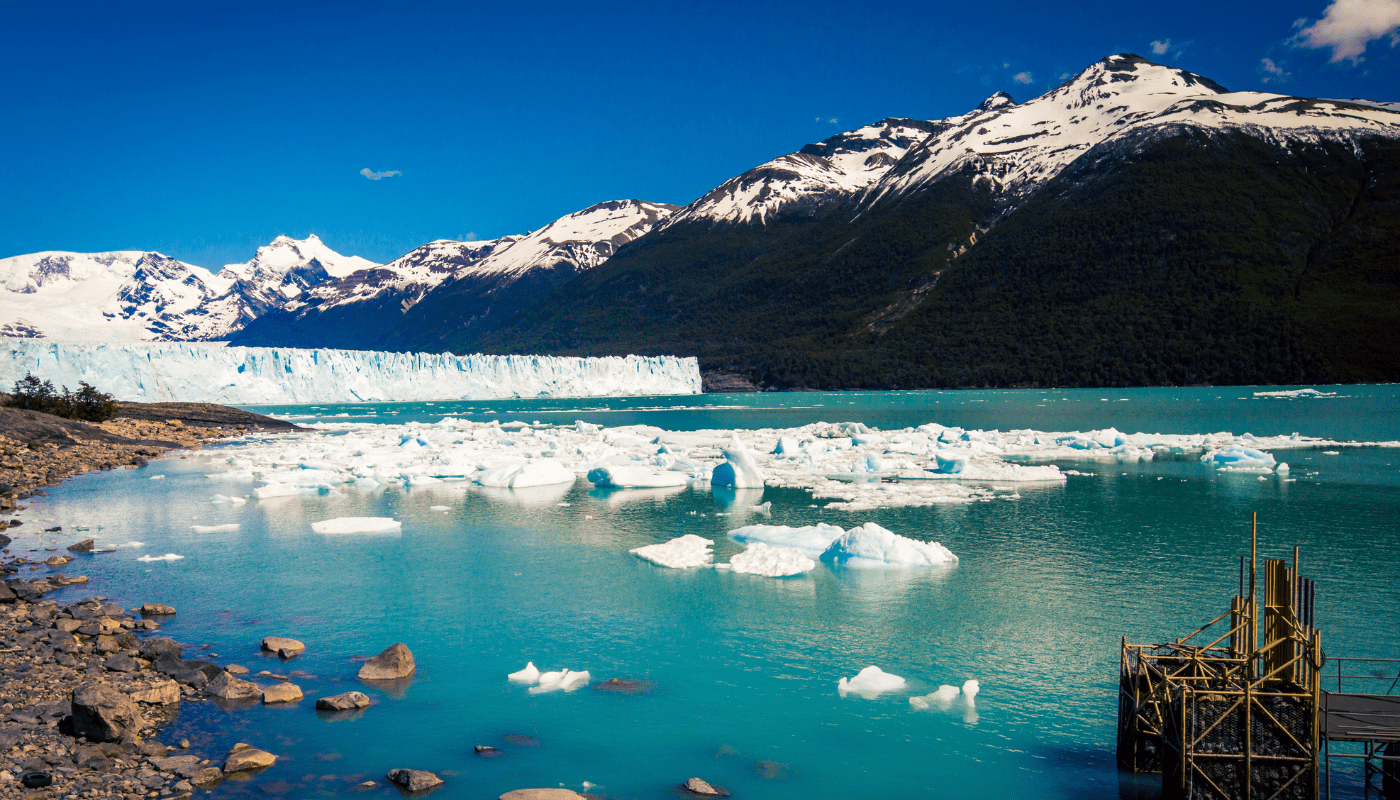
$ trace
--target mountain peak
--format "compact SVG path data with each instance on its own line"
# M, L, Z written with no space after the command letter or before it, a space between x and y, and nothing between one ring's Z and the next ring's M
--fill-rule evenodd
M1010 94L1004 91L997 91L980 104L976 110L983 111L1017 105Z

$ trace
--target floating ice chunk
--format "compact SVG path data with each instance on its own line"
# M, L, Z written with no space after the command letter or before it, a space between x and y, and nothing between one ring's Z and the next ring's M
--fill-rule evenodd
M941 452L934 455L938 466L937 472L945 474L958 474L963 472L967 469L968 458L966 455L958 454L945 454Z
M570 692L587 685L592 678L588 671L574 671L566 670L547 672L539 675L538 684L529 689L530 694L539 694L557 691Z
M155 476L150 476L149 480L161 480L165 478L167 476L163 475L153 475Z
M145 546L143 542L137 541L128 541L117 546L123 548L137 548Z
M445 511L450 510L449 506L438 505L430 506L430 510L437 511Z
M211 504L243 505L247 502L246 498L234 496L227 496L220 494L216 494L211 500Z
M912 707L922 710L934 706L946 708L960 695L958 687L950 685L941 685L936 691L922 696L916 696L909 698L909 702Z
M382 533L401 531L401 523L390 518L368 517L344 517L313 523L313 531L323 534Z
M1263 470L1272 471L1275 466L1275 459L1273 455L1256 449L1239 445L1229 445L1224 447L1210 450L1201 456L1200 460L1205 463L1211 464L1221 469L1252 470Z
M772 547L760 542L752 542L744 552L732 556L728 565L735 573L750 574L771 577L784 577L802 574L816 567L816 563L796 549L781 547Z
M1291 469L1288 463L1284 462L1280 462L1275 468L1276 473L1284 474L1289 473Z
M508 488L512 479L524 468L524 464L510 464L488 468L481 471L473 478L473 482L479 485L497 488Z
M668 471L658 471L648 467L616 465L608 465L593 469L587 473L588 480L601 487L618 488L657 488L686 486L689 482L689 477L683 473Z
M962 687L962 693L964 698L969 705L973 704L975 697L980 692L980 682L975 679L970 679L965 681Z
M169 553L159 556L145 555L136 560L147 563L164 561L167 562L183 559L184 556Z
M933 566L956 562L958 558L938 542L921 542L897 535L874 523L867 523L862 526L851 529L832 542L821 556L822 560L854 567L916 567Z
M440 479L421 473L417 473L407 477L407 483L411 486L420 486L440 484L444 482Z
M240 525L236 523L227 523L229 524L212 525L208 526L200 525L191 526L191 531L202 534L207 533L213 533L230 532L239 530Z
M709 565L712 557L710 549L714 544L711 540L692 534L687 534L664 543L642 546L628 551L642 559L664 567L681 569L705 566Z
M575 473L556 460L549 458L543 458L534 460L520 469L510 480L508 485L512 488L524 488L540 486L552 486L562 484L573 484L576 479Z
M727 461L714 467L710 481L713 486L731 486L735 488L762 488L764 484L764 477L756 462L753 452L747 448L735 433L727 447L722 451Z
M523 670L508 674L507 678L511 682L527 684L533 684L539 681L541 674L539 670L533 665L533 662L527 662L527 666Z
M750 510L757 513L761 513L766 515L771 514L772 502L768 501L758 505L751 505Z
M885 461L878 455L872 453L870 454L865 454L855 460L852 465L851 472L859 474L866 473L878 473L884 471L886 467Z
M838 691L842 697L852 693L869 699L890 691L895 691L904 687L906 682L904 678L884 672L876 666L872 665L863 669L855 676L849 679L842 677L838 683Z
M772 454L793 457L801 454L801 446L797 438L789 436L780 436Z
M290 496L296 496L302 494L304 490L300 487L276 482L272 482L264 486L255 488L253 493L257 498L262 499Z
M355 481L353 485L357 488L367 490L376 488L382 485L380 482L371 477L366 476Z
M756 525L739 528L729 532L728 536L738 542L745 543L761 542L771 546L795 549L811 557L819 556L823 552L837 539L845 533L841 527L819 522L817 525L798 528L778 525Z
M1262 398L1303 398L1332 397L1336 396L1336 392L1323 392L1315 388L1303 388L1305 389L1254 392L1252 396Z

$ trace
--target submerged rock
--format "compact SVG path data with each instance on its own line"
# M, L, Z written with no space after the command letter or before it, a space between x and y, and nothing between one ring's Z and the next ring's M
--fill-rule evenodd
M559 788L534 788L514 790L500 796L500 800L584 800L584 796L570 790Z
M427 791L443 785L444 781L434 773L422 770L406 769L393 769L387 773L386 778L391 782L411 792Z
M654 684L648 681L630 679L612 678L594 685L594 689L611 693L628 695L649 693L655 689Z
M371 701L367 695L357 691L349 691L341 694L319 698L316 702L315 707L320 710L333 711L345 711L368 707Z
M681 788L690 794L706 797L722 797L729 796L731 793L721 787L716 787L697 777L692 777L683 783Z
M493 758L501 756L502 754L500 750L494 747L486 745L475 745L474 750L476 755L487 758Z
M358 677L363 680L395 680L405 678L413 674L416 668L414 658L408 647L402 643L396 643L377 655L365 661L358 673Z

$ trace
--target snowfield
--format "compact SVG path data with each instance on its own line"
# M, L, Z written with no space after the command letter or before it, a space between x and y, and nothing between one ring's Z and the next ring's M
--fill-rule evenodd
M303 403L411 401L535 397L574 397L699 394L702 383L695 358L633 356L596 358L419 354L364 351L226 347L202 343L99 345L65 345L38 339L0 339L0 385L10 385L30 372L71 388L86 380L121 400L144 402L175 401L249 405Z

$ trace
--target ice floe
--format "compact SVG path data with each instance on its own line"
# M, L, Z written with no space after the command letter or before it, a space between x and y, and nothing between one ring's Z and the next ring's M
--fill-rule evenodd
M821 555L834 541L846 532L837 526L819 522L817 525L796 528L779 525L756 525L739 528L728 532L729 537L740 543L762 543L776 548L791 549L815 558Z
M191 526L190 530L196 533L210 533L231 532L239 530L240 525L235 523L212 525L211 526L197 525Z
M209 501L213 504L232 505L241 505L246 504L247 500L242 497L230 496L226 496L222 494L217 494Z
M391 518L369 517L344 517L313 523L311 527L315 532L323 534L384 533L391 532L400 532L402 523Z
M1199 460L1220 469L1243 471L1273 471L1276 464L1274 456L1254 448L1237 445L1228 446L1211 450L1201 456Z
M874 523L867 523L851 529L834 540L821 555L821 560L852 567L868 568L881 567L919 567L936 566L957 562L957 557L938 542L922 542L898 535Z
M571 692L589 684L591 677L589 671L574 671L566 670L546 672L539 675L537 684L528 689L530 694L539 694L557 691Z
M975 705L975 698L980 690L980 682L972 678L964 682L961 688L950 685L942 685L935 691L926 695L909 697L909 703L913 708L921 710L933 707L942 708L949 708L953 702L961 698L966 705L970 707Z
M527 684L534 684L539 680L541 673L533 664L533 662L527 662L526 668L507 675L508 681Z
M1335 397L1337 392L1324 392L1314 388L1303 388L1305 389L1254 392L1253 396L1257 398L1304 398Z
M167 553L161 556L145 555L136 560L147 563L156 562L171 562L183 559L184 556L171 553Z
M690 482L689 475L677 472L665 471L643 466L607 465L590 470L587 476L589 481L601 487L618 488L658 488L678 486L684 486Z
M682 569L709 566L713 555L710 549L714 544L711 540L692 534L687 534L664 543L648 545L632 549L629 552L644 560L664 567Z
M806 556L798 550L791 548L770 546L756 540L747 546L746 550L731 557L728 566L735 573L759 575L769 577L784 577L802 574L816 567L816 562Z
M849 694L854 694L870 699L882 694L904 688L906 682L904 678L882 671L879 667L872 665L864 668L855 676L851 678L841 677L838 683L838 692L843 697Z

